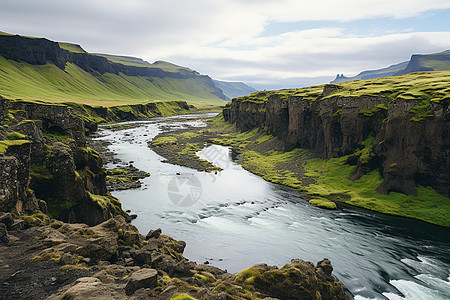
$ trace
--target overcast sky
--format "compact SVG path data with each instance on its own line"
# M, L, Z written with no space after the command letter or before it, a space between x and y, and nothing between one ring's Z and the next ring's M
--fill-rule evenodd
M150 62L164 60L193 69L217 79L231 81L242 81L259 89L271 89L303 86L331 81L338 72L348 76L355 75L363 70L379 68L407 60L415 53L432 53L450 49L450 0L239 0L66 0L2 0L0 12L0 31L25 35L45 37L52 40L78 43L87 51L140 57Z

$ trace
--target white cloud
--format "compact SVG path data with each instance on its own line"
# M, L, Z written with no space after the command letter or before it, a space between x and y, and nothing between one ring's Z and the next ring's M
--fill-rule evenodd
M396 19L417 16L427 11L450 8L449 0L342 0L338 1L322 0L193 0L189 1L173 0L127 0L84 0L72 1L50 0L16 0L3 3L0 12L0 19L4 25L0 30L28 35L43 36L53 40L75 42L81 44L87 51L139 56L150 61L162 59L186 66L220 79L236 80L245 79L251 83L271 82L283 87L283 82L296 82L295 78L331 75L338 73L358 73L361 69L382 67L388 64L407 60L412 53L437 51L449 48L450 40L449 32L433 33L408 33L373 36L351 36L338 23L333 27L321 28L319 23L318 27L307 30L296 30L273 36L261 36L266 27L274 22L323 21L344 22L354 20L380 18Z

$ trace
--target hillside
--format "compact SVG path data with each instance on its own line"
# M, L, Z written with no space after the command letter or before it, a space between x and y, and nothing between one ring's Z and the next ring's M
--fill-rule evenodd
M213 80L216 86L221 89L228 98L231 99L242 96L248 95L257 91L256 89L241 82L228 82L216 80Z
M364 71L355 76L351 77L347 77L343 75L339 76L339 73L336 78L336 79L330 82L330 83L334 84L343 82L359 80L371 79L383 77L393 76L398 72L402 70L407 66L409 62L407 61L408 62L404 62L397 64L395 64L385 68L374 70L372 70Z
M450 70L450 50L432 54L416 55L412 55L410 60L402 63L395 64L385 68L374 70L364 71L353 77L348 77L338 74L335 80L331 81L332 84L357 80L373 79L377 78L408 74L409 73L424 71L441 71Z
M136 58L99 54L90 54L83 50L81 46L68 43L57 43L41 38L33 38L14 35L0 34L0 95L12 99L37 100L56 102L66 102L71 101L85 104L106 106L126 104L141 103L156 100L185 100L197 106L221 105L227 98L220 89L216 87L211 78L192 70L161 61L150 64Z
M401 70L394 75L401 75L413 72L424 71L439 71L450 70L450 50L439 53L423 55L413 55L410 60L407 66L404 70Z
M263 175L265 179L295 187L319 200L341 202L385 213L410 217L445 226L450 226L450 185L450 141L448 137L450 130L450 71L412 73L405 75L324 85L292 90L284 90L269 92L260 92L234 99L223 111L224 120L235 125L240 131L252 131L232 145L244 145L243 165L254 173ZM267 151L281 144L279 151ZM259 153L254 149L262 149Z

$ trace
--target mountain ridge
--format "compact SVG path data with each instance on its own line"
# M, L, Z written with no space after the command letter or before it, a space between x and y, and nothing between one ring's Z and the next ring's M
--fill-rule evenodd
M442 52L429 54L413 54L409 61L394 64L384 68L373 70L362 71L357 76L347 77L342 74L338 74L334 80L329 83L333 84L350 81L372 79L383 77L395 76L408 74L409 73L425 71L441 71L450 70L450 49Z
M176 67L172 64L160 61L147 65L142 59L127 57L121 57L124 63L113 62L120 56L108 55L99 55L87 53L81 46L69 43L59 43L43 38L33 38L16 35L0 34L0 54L2 58L0 66L3 75L0 79L1 86L0 93L9 98L32 98L35 93L38 99L43 100L56 101L52 94L58 94L58 102L66 96L68 100L91 100L98 100L103 92L105 98L114 102L123 101L126 97L128 103L132 101L139 102L157 100L188 100L203 104L213 103L220 106L222 101L229 100L214 83L210 77L184 67ZM44 86L50 92L46 94L41 90ZM134 60L134 64L125 64L127 60ZM24 84L29 90L23 90Z

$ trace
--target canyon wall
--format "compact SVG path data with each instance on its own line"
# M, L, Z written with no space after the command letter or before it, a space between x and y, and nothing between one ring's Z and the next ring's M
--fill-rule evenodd
M52 217L69 222L80 222L92 225L98 224L116 215L128 216L121 208L120 202L106 191L106 174L103 168L101 159L96 152L86 146L85 131L85 122L75 114L73 109L63 105L43 104L17 101L13 102L0 97L0 211L21 214L32 214L40 211L49 213Z
M313 99L273 92L259 92L257 100L252 96L237 98L223 110L224 120L235 124L239 130L246 131L256 128L264 129L284 142L286 151L295 148L309 149L314 156L324 159L347 156L349 164L357 164L357 169L351 179L356 179L378 167L385 181L377 188L379 193L387 194L392 191L413 195L417 194L415 187L419 185L430 186L444 196L449 197L450 167L450 141L449 137L450 121L449 99L429 103L424 112L417 112L424 100L393 100L381 94L369 96L351 97L333 96L333 92L341 87L334 85L325 85L322 94ZM365 142L371 142L363 158L361 154Z

